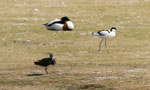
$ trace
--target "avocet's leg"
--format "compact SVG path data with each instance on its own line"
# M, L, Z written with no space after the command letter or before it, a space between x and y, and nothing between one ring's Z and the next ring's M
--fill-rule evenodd
M45 67L45 71L47 75L48 74L47 67Z
M103 43L103 39L102 39L99 44L99 47L98 52L100 52L102 41Z
M107 52L108 54L109 52L109 51L107 47L107 43L105 38L105 45Z

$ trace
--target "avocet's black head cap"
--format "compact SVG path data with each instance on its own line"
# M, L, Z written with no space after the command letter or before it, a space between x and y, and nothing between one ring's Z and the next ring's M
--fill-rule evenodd
M61 20L64 21L70 21L70 19L66 16L64 17L62 17Z
M111 30L115 29L116 30L118 29L116 27L112 27Z

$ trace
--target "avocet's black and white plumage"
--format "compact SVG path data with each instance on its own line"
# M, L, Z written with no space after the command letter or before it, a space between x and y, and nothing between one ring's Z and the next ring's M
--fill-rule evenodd
M55 30L59 31L60 30L69 31L74 29L74 25L66 15L65 17L63 17L60 19L56 19L48 23L44 24L43 25L49 30Z
M36 65L42 66L45 67L45 71L47 75L48 73L47 69L49 65L55 65L56 63L55 58L54 60L53 54L49 53L50 55L50 57L48 58L44 58L33 63Z
M109 30L103 30L96 32L92 33L93 35L99 37L103 39L100 41L98 52L99 51L100 53L101 49L101 45L104 39L105 39L105 46L108 53L109 53L109 50L107 48L107 44L106 40L107 38L111 38L115 37L116 33L116 30L118 30L114 27L113 27Z

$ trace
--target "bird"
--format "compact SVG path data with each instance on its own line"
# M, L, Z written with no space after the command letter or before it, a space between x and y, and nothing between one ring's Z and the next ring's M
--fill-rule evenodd
M47 75L48 73L47 69L49 65L55 65L56 63L55 59L54 58L53 54L49 53L50 57L48 58L44 58L33 63L36 65L40 65L39 66L45 67L45 71Z
M63 30L66 31L70 31L74 29L74 25L71 21L67 16L65 16L60 19L56 19L48 23L43 24L48 30L52 30L59 31Z
M97 32L95 32L91 33L95 36L100 37L98 38L102 38L102 39L99 44L99 47L98 52L102 51L101 50L101 45L104 39L105 41L105 46L108 54L109 52L109 51L107 47L107 44L106 39L115 37L116 35L117 28L115 27L111 27L111 29L109 30L101 30Z

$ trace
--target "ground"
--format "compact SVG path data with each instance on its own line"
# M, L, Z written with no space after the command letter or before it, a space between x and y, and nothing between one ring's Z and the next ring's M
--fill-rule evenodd
M80 90L84 89L91 90L149 90L150 88L150 52L149 54L150 46L150 31L149 33L150 25L150 10L149 12L150 4L150 0L3 0L0 4L0 73L0 89L3 90ZM75 29L72 31L59 32L46 30L46 29L42 24L46 23L56 18L59 18L63 16L67 16L71 19L75 26ZM107 53L103 42L101 54L98 51L98 46L101 39L93 37L90 33L100 30L110 29L112 27L116 27L118 30L116 37L108 40L108 46L110 53ZM35 66L33 62L49 56L48 54L49 52L54 54L57 63L56 66L49 66L48 70L49 74L44 74L44 68L37 66Z

